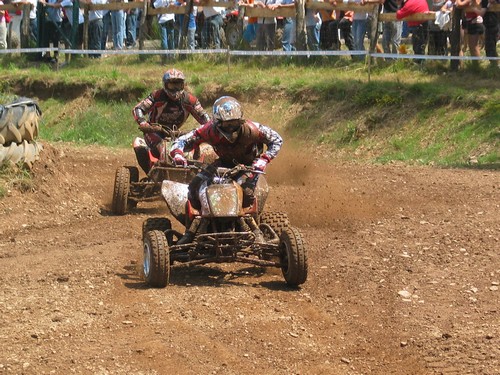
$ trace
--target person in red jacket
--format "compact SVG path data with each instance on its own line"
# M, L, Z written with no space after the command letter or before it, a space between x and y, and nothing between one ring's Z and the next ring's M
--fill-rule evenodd
M219 159L211 164L211 168L207 168L195 176L189 185L188 192L189 205L198 210L202 208L198 196L198 191L203 182L210 180L213 176L209 171L215 171L217 167L231 168L239 164L250 166L255 170L263 172L269 162L275 158L281 149L283 141L278 133L265 125L243 118L243 110L241 105L234 97L224 96L215 101L213 107L213 120L185 135L178 138L171 147L170 153L176 165L187 165L187 161L184 157L184 153L192 150L204 142L212 146ZM240 184L243 190L243 207L248 207L254 205L254 191L259 177L259 173L242 172L235 177L236 182ZM186 233L176 244L190 243L195 235L188 231L186 225Z
M196 97L192 94L185 90L185 76L180 70L174 69L169 69L163 76L163 88L154 91L134 107L132 111L135 120L144 134L144 140L137 138L134 142L134 150L139 164L146 174L148 174L150 167L148 152L150 150L154 157L159 158L161 153L160 146L164 138L168 135L168 131L177 130L183 125L189 116L191 114L199 124L204 124L208 122L210 118ZM146 117L148 114L149 120Z
M424 55L428 40L428 21L407 21L408 25L412 34L412 45L414 54ZM401 20L416 13L425 13L429 12L429 7L426 0L404 0L399 10L396 11L396 19ZM415 60L418 64L423 60L419 59Z

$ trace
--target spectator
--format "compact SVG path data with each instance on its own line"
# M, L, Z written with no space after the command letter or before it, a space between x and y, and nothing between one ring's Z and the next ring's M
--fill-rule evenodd
M222 14L225 8L219 7L203 6L203 13L204 19L202 35L202 47L207 48L212 47L219 50L222 46L221 34L221 30L223 23L223 19Z
M60 36L60 32L62 25L62 13L60 4L58 0L38 0L44 6L46 14L44 23L42 26L42 33L40 47L49 47L50 43L56 48L59 46ZM54 57L51 57L50 52L48 52L41 58L55 64L58 60L58 51L54 51Z
M243 33L243 38L250 46L256 39L257 21L257 17L249 17L247 21L247 25ZM252 4L254 4L254 0L240 0L239 5ZM287 1L292 1L292 4L294 0L284 0Z
M429 26L429 32L428 55L448 55L448 30L442 29L439 25L432 21ZM433 0L432 11L436 12L441 10L446 1L442 0Z
M479 40L482 34L483 35L485 30L482 17L485 13L485 9L480 8L480 0L457 0L456 4L459 7L470 7L473 9L465 12L465 16L467 28L468 45L470 52L471 56L480 57L480 51ZM474 64L478 64L478 62L474 60Z
M382 41L382 46L385 54L386 53L398 54L401 42L402 26L402 21L388 21L383 24ZM398 7L397 0L385 0L383 3L383 13L396 13Z
M71 42L76 44L71 48L80 48L81 50L83 39L83 28L84 18L82 10L79 7L77 15L73 13L73 0L63 0L60 4L63 9L67 19L71 30L73 28L74 18L78 18L78 26L76 30L75 40L71 40ZM72 35L72 32L67 32L66 35Z
M352 31L353 13L352 11L347 11L345 12L341 12L341 18L339 22L340 37L343 39L346 46L350 51L354 50L354 43Z
M319 51L320 35L320 31L322 23L321 15L320 15L319 11L310 8L306 8L305 15L306 32L307 38L307 42L308 50L313 51Z
M272 51L275 49L276 17L259 17L257 21L258 25L256 39L257 46L257 50L262 50ZM262 1L255 1L255 6L262 8L273 9L271 8L276 2L276 0L266 0Z
M322 22L320 30L320 48L323 50L339 50L340 46L338 24L336 17L336 11L320 10Z
M186 37L186 42L188 50L194 50L196 47L196 31L197 27L196 23L197 15L197 7L193 5L187 21L187 25L184 25L185 20L184 15L180 15L179 19L180 37ZM180 0L179 5L184 6L190 6L185 0ZM180 39L177 44L181 47Z
M354 44L354 51L365 51L364 41L367 29L368 12L363 12L355 11L353 15L352 29ZM353 58L356 60L364 60L364 55L358 55ZM363 0L355 0L355 3L362 4L364 3Z
M115 10L110 11L111 21L111 25L113 41L113 48L116 50L122 50L124 45L125 35L125 13L123 9ZM111 2L120 2L114 0Z
M103 36L104 25L103 24L103 10L90 10L89 13L88 38L88 50L101 50L101 43ZM81 2L89 4L106 4L109 0L80 0ZM91 58L98 58L102 56L99 54L92 54L88 56Z
M499 33L499 21L498 12L493 12L489 10L491 6L500 2L497 0L482 0L481 4L484 14L483 23L485 27L485 38L484 43L485 49L485 53L487 57L498 57L496 46ZM498 68L498 60L490 60L490 66L494 68Z
M164 13L158 15L158 22L160 27L161 41L161 48L167 50L171 50L175 49L175 37L174 33L175 23L175 17L174 13ZM154 8L158 8L174 6L173 0L155 0L153 4Z
M125 44L127 48L133 48L136 46L137 32L138 9L139 8L133 8L126 11L126 31ZM142 2L145 0L140 0L138 1Z
M284 25L282 39L282 47L284 51L291 51L295 50L296 26L295 17L284 17ZM269 9L273 10L280 8L291 8L295 9L295 0L278 0L278 2L274 4L269 5Z
M425 55L425 50L428 40L428 21L408 21L408 25L411 33L412 33L412 45L414 54L421 55ZM397 20L400 20L413 14L420 13L425 13L429 11L429 8L426 0L403 0L402 6L396 13ZM420 63L424 60L416 58L415 62Z
M6 49L7 47L7 22L8 12L4 10L0 10L0 49ZM0 5L4 5L3 1L0 0Z

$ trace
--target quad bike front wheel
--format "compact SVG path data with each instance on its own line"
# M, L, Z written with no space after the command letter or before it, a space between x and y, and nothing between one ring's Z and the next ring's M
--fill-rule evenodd
M260 216L260 224L267 224L275 231L277 236L280 236L284 229L289 226L289 220L287 214L282 212L263 212Z
M142 231L143 238L145 238L146 234L150 231L154 230L158 230L164 232L172 228L171 222L169 219L160 217L157 217L153 218L149 218L147 219L143 222Z
M136 167L127 167L122 166L122 167L117 168L115 175L114 189L113 193L112 206L112 212L117 215L124 215L128 208L133 208L136 204L136 202L129 202L128 197L130 190L130 182L137 182L138 178L138 171Z
M296 227L289 226L283 230L280 236L280 242L279 246L281 266L282 272L286 282L291 286L297 286L304 283L306 281L308 272L307 255L306 248L301 233Z
M143 267L144 277L147 284L153 287L163 288L167 286L170 278L170 252L165 235L161 230L153 230L148 232L147 232L143 240Z

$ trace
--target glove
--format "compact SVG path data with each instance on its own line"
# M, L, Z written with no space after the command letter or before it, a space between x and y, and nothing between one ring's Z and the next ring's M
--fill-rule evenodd
M188 167L187 166L187 160L182 154L176 153L173 158L174 164L178 166Z
M162 130L161 126L157 125L152 125L145 121L144 121L139 124L139 130L140 130L144 133L149 133L158 132Z
M259 157L261 158L255 160L253 163L252 167L257 170L264 172L265 169L268 163L268 160L262 157Z

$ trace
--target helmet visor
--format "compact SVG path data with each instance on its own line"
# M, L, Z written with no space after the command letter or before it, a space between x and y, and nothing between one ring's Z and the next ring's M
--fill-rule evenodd
M166 83L166 87L168 90L175 91L179 91L184 89L184 81L180 80L170 80Z
M241 126L241 120L237 119L236 120L222 121L219 122L219 125L221 129L228 133L232 133L238 131Z

